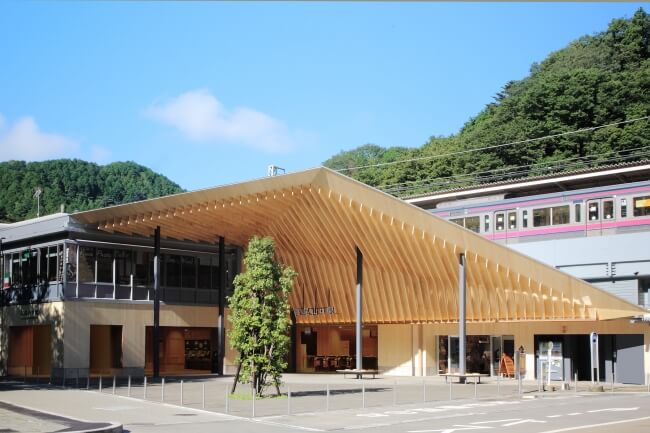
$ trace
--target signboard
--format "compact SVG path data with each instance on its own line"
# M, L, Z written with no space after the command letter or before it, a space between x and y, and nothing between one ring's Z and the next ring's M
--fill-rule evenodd
M599 382L599 376L600 378L599 369L599 359L598 334L595 332L590 332L590 346L591 378L592 383ZM596 373L594 377L594 370L596 370Z
M324 306L322 307L309 307L295 308L293 313L297 316L306 316L327 315L332 315L336 314L336 308L333 306Z

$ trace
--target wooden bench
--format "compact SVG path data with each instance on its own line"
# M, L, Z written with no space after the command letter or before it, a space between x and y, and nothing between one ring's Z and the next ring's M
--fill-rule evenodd
M377 374L381 374L381 370L365 369L343 369L341 370L336 370L337 373L344 375L344 379L348 375L354 375L358 379L362 379L364 375L372 375L372 378L375 379Z
M459 383L466 383L467 379L473 378L475 383L480 383L481 377L489 377L489 374L475 373L467 373L463 374L457 373L440 373L440 376L445 376L445 383L448 383L448 378L455 378L455 377L459 378Z

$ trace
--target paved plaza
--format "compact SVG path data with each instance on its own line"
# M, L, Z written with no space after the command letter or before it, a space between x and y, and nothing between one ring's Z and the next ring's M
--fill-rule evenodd
M239 385L235 396L226 399L227 390L232 383L232 377L207 377L183 378L182 388L180 379L166 378L164 388L161 382L148 380L146 393L141 379L132 379L130 390L127 381L117 380L113 390L112 378L103 378L101 393L98 379L77 384L76 380L67 383L65 389L61 385L2 383L0 398L2 402L75 419L91 420L96 423L120 423L127 432L207 432L224 431L253 432L357 430L414 433L452 433L457 431L496 430L509 432L550 433L579 430L592 431L650 432L650 394L645 386L605 385L602 392L588 392L590 384L581 382L577 393L574 389L564 390L557 383L554 391L539 392L537 382L523 382L520 394L517 381L491 378L480 384L446 384L443 378L387 377L366 380L346 379L336 375L286 375L281 397L252 400L247 388ZM70 428L53 419L38 419L30 421L29 416L4 410L0 419L12 421L11 425L0 425L0 431L45 433Z

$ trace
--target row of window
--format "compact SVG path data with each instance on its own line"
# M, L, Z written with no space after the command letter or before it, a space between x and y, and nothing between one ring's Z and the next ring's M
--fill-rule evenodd
M63 281L64 263L66 263L67 281L73 283L77 281L83 284L114 284L126 286L153 286L153 253L149 251L132 250L85 246L78 246L74 244L59 244L45 247L27 249L19 252L4 254L0 268L4 270L4 288L11 286L16 287ZM160 280L163 287L211 289L218 288L219 282L218 255L192 254L161 254ZM228 254L226 258L234 267L235 257Z
M521 228L540 227L569 224L571 220L570 204L559 206L521 210ZM587 202L587 221L594 221L615 219L615 199L601 199ZM506 230L514 230L519 228L518 210L498 212L494 213L494 230L498 232ZM633 204L632 216L637 217L650 216L650 195L632 198ZM451 218L450 221L477 233L481 232L481 216L468 216L459 218ZM579 223L582 219L582 203L574 203L574 222ZM628 203L626 198L620 198L620 216L625 219L628 215ZM483 215L483 232L490 232L490 215Z

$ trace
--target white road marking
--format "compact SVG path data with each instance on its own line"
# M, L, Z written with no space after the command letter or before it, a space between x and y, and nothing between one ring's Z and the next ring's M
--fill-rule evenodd
M484 424L495 423L508 422L521 420L521 418L513 418L515 419L511 419L493 420L485 421L473 422L469 424L476 425Z
M546 421L531 419L523 419L525 420L516 421L501 425L503 426L501 427L507 427L511 426L516 425L527 423L546 423Z
M584 413L580 412L575 412L573 413L569 413L568 416L572 416L581 415Z
M444 433L452 433L458 431L480 430L483 429L492 429L493 427L486 426L464 425L454 425L453 427L444 429L440 429L418 430L412 430L407 433L431 433L435 432Z
M639 410L639 407L630 407L628 408L608 408L604 409L592 410L588 411L589 413L606 412L612 412L629 411Z
M565 428L540 432L543 433L559 433L576 430L592 428L610 425L613 425L633 422L646 420L650 419L650 417L642 417L638 418L622 420L595 424L579 426Z
M550 418L557 418L563 416L561 415L548 415L545 417Z

